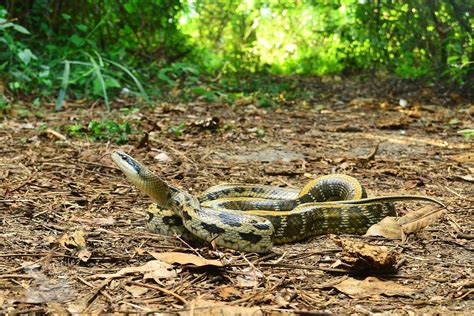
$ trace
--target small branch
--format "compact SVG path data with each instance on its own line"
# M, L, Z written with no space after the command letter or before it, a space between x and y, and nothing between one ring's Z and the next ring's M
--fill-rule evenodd
M157 290L166 294L170 295L174 297L184 304L187 305L188 305L188 301L181 296L170 290L157 286L143 283L139 282L131 281L127 281L127 284L129 284L144 287L152 289Z

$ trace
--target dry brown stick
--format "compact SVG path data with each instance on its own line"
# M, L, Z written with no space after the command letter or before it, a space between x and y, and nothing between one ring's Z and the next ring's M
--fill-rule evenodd
M274 263L262 262L264 263L260 263L257 265L263 266L279 268L298 269L314 270L318 270L328 272L346 273L347 271L342 269L328 268L304 265L290 264ZM231 264L224 266L227 267L231 267L248 266L248 264L246 263L239 263L235 264Z
M372 158L373 160L378 151L380 143L377 143L373 149L367 156L361 157L361 159L368 161L372 160Z
M131 281L127 281L127 284L129 284L144 287L157 290L164 293L172 296L179 300L181 302L186 305L188 305L188 301L181 296L172 291L166 289L158 286L147 284L139 282Z
M0 279L13 278L29 279L34 278L34 277L30 275L20 274L2 274L1 276L0 274Z

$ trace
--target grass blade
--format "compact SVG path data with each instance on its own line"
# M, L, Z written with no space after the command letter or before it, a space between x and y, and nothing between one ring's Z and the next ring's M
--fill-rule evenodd
M133 74L131 71L130 71L125 67L118 63L111 60L105 59L103 59L107 62L119 68L132 78L132 79L136 85L140 92L140 93L145 100L147 104L150 104L150 101L148 96L140 82Z
M109 111L111 110L109 101L108 99L107 90L104 78L103 78L100 66L97 63L93 57L89 55L90 60L93 65L94 69L94 71L98 79L102 89L104 100L106 107L107 111Z
M67 88L68 87L70 72L70 62L67 60L65 60L65 65L62 78L61 87L57 100L55 110L57 111L61 111L62 109L62 104L65 97Z

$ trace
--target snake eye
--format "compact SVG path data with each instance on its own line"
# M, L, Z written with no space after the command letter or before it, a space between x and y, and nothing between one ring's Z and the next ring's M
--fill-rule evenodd
M130 166L138 173L142 172L140 166L136 163L134 159L127 155L123 153L118 153L118 154L122 160L123 160Z

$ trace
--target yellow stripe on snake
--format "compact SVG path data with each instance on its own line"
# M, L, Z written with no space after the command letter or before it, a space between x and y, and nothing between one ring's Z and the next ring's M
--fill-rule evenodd
M242 251L264 253L270 251L273 245L293 242L328 233L343 233L364 234L370 226L387 216L395 216L394 201L413 200L428 201L444 206L439 200L424 196L400 195L368 197L364 188L355 178L340 174L334 174L323 176L311 181L300 190L289 189L271 186L242 184L228 184L213 186L198 197L194 196L167 183L138 161L121 151L115 151L111 156L112 160L133 184L144 193L150 196L158 205L148 210L147 229L153 232L170 235L181 234L188 238L198 237L208 242L213 242L217 245Z

